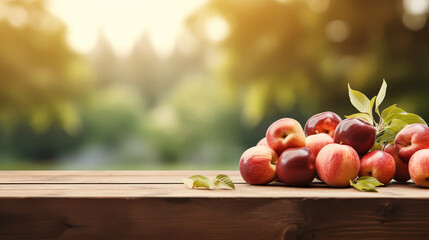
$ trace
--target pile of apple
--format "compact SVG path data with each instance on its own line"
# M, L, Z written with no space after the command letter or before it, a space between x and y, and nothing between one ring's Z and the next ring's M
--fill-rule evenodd
M422 124L412 124L405 127L398 133L393 143L385 145L383 150L377 150L369 151L373 148L376 138L376 129L369 123L359 118L350 118L343 120L336 114L332 112L325 112L314 115L307 121L303 130L299 122L291 118L280 119L269 126L265 138L259 141L257 145L247 150L242 154L239 165L240 174L248 184L267 184L277 179L289 186L305 186L311 184L315 177L332 187L345 187L350 186L350 181L362 176L371 176L386 185L393 179L399 182L406 182L411 178L417 186L429 187L429 128Z

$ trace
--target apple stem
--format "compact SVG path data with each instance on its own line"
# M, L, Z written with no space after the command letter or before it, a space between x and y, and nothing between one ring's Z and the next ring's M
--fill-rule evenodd
M339 141L341 142L338 144L342 145L343 143L343 141Z

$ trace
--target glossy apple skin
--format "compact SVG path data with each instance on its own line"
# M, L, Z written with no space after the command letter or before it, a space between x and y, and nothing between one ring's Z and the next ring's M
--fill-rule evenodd
M240 173L242 177L247 183L251 184L255 184L259 185L266 184L272 181L276 178L276 164L278 160L277 154L270 148L266 146L256 146L246 150L242 155L240 159L239 166Z
M380 182L386 185L392 180L395 174L395 161L393 157L389 154L383 151L379 150L375 150L368 153L361 158L360 163L360 167L359 176L371 176L375 178Z
M335 130L337 126L341 121L342 120L338 115L333 112L327 111L328 112L323 112L315 115L308 119L308 120L305 125L305 132L306 136L310 136L315 134L324 133L325 133L333 137Z
M311 150L305 146L301 148L290 148L286 150L281 154L277 163L276 170L277 175L278 179L287 185L292 186L305 186L311 184L315 176L315 157Z
M395 147L399 157L405 162L408 162L413 154L419 150L424 149L429 149L429 128L422 124L412 124L403 128L397 135L395 139Z
M305 146L305 135L303 130L299 122L293 119L289 118L282 118L271 124L267 131L266 135L266 139L268 143L269 147L270 147L280 155L283 151L289 148L297 148Z
M306 147L312 150L313 154L317 157L318 154L323 147L334 142L332 137L329 135L325 133L318 133L320 134L311 135L307 137L306 138Z
M339 143L353 147L359 155L363 155L367 153L373 146L375 142L376 136L376 129L370 124L363 120L356 118L350 118L341 121L338 125L334 134L334 142Z
M347 145L333 143L326 146L321 150L316 158L316 170L317 174L321 180L330 186L337 187L349 187L350 185L349 180L355 179L358 175L360 167L360 162L359 157L356 151L351 147Z
M266 138L267 137L262 138L257 144L257 146L269 146L267 141Z
M414 155L410 158L409 165L409 171L411 178L417 186L424 187L429 187L429 149L422 149L413 154Z
M395 172L394 179L399 182L407 182L410 178L411 180L410 174L409 176L408 164L401 160L397 154L395 149L394 144L389 144L385 146L384 151L389 154L394 158L395 164Z

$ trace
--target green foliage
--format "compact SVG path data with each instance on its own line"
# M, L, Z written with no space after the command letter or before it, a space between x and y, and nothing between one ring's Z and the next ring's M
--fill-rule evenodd
M0 74L0 127L5 128L17 127L15 123L25 120L25 124L30 126L37 132L42 133L47 131L51 125L57 125L69 134L75 134L81 128L81 121L79 111L79 106L89 87L87 80L88 70L82 58L70 50L65 40L65 26L45 9L45 1L39 0L31 1L13 0L1 3L2 12L11 12L22 11L25 17L22 22L13 22L0 16Z
M385 97L387 88L387 83L383 79L383 83L377 96L373 97L371 101L361 92L351 89L349 84L349 95L351 103L357 110L361 112L346 116L346 118L360 118L375 126L377 131L377 137L375 145L375 149L379 145L383 146L393 141L397 134L407 125L415 123L419 123L427 125L423 118L415 114L405 112L404 110L393 105L383 110L380 115L379 107ZM374 105L375 100L375 111L379 116L379 123L373 117Z

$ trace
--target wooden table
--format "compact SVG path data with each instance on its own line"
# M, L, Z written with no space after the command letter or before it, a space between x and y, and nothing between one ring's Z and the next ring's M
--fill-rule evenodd
M393 183L386 187L379 188L379 193L359 192L351 188L343 189L330 188L320 183L314 183L311 187L303 188L286 187L278 183L270 186L253 186L245 183L237 171L0 171L0 239L197 239L358 239L362 238L377 239L429 239L429 189L418 188L412 182L405 185ZM224 173L230 176L236 184L236 190L198 190L188 189L181 183L181 179L196 174L200 174L212 177L220 173Z

